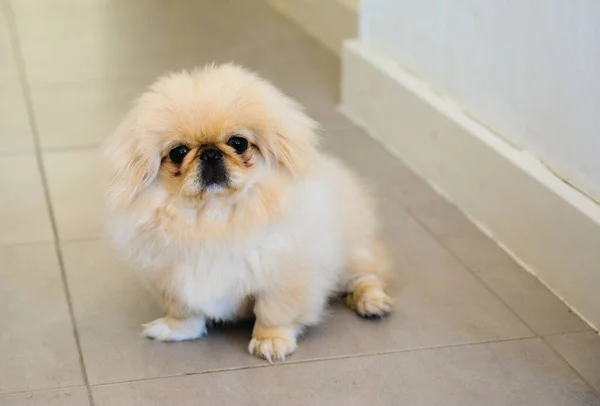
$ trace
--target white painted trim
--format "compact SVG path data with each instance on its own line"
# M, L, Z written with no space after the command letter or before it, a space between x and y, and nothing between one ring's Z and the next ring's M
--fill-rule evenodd
M526 152L516 149L472 118L456 103L435 91L430 85L402 69L397 62L359 41L347 41L343 50L342 110L351 118L362 125L376 138L458 207L476 224L596 329L600 326L600 206L564 182Z
M268 2L273 8L293 21L305 32L322 43L338 55L341 55L342 42L346 39L357 37L357 28L358 22L356 2L345 0L268 0Z

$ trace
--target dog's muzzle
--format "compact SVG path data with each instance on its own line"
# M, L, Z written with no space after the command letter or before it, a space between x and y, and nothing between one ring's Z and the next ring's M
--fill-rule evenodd
M204 187L217 186L225 186L228 182L228 178L222 151L216 148L211 147L205 149L201 152L199 157L200 175L201 181Z

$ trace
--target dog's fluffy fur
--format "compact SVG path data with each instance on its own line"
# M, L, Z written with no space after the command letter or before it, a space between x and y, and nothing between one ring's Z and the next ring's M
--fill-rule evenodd
M157 80L139 100L107 143L105 150L109 171L107 198L111 235L121 252L140 269L142 278L163 303L168 315L143 326L143 335L159 340L172 341L195 339L206 334L206 319L229 321L255 315L256 320L249 348L250 352L271 361L282 360L296 349L298 337L304 327L320 322L331 295L345 294L347 304L363 317L380 317L391 311L391 300L384 291L388 268L379 238L371 200L354 176L337 161L320 153L317 148L316 123L304 113L300 106L264 80L240 67L227 64L168 75ZM219 173L217 182L206 172ZM177 156L171 150L184 146ZM243 138L236 145L231 137ZM213 155L202 154L210 148ZM210 163L217 169L205 169Z

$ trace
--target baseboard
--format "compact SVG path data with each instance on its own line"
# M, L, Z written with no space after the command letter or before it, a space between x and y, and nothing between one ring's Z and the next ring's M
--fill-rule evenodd
M349 41L344 44L342 60L342 110L351 118L360 123L375 137L458 207L483 230L597 330L600 325L600 206L564 182L536 160L506 143L491 131L468 116L456 103L442 96L424 82L401 69L397 62L358 41Z
M358 23L356 6L351 1L345 0L268 0L268 3L272 6L279 12L295 22L300 28L339 55L341 54L342 42L346 39L355 38L357 34L357 25Z

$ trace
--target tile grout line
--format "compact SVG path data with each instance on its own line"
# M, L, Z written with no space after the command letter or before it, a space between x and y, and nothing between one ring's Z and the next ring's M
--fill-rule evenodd
M284 367L296 365L309 364L332 361L338 361L382 356L413 353L467 347L483 345L498 344L539 339L536 337L520 337L515 338L466 343L452 344L439 346L393 350L386 350L377 352L335 356L300 360L296 361L288 361L271 364L266 363L262 364L225 368L196 372L192 372L161 376L110 382L106 382L89 385L92 387L103 387L124 384L149 382L161 380L182 378L188 376L194 376L207 375L256 369ZM54 388L50 388L35 390L0 393L0 396L31 393L35 393L82 388L79 385Z
M11 243L0 243L0 249L4 249L12 247L34 246L41 246L45 245L54 244L54 240L40 240L36 241L29 241L25 242L23 241Z
M22 242L6 243L0 243L0 249L11 247L32 246L54 244L55 240L39 240L37 241ZM59 242L65 244L72 243L82 243L89 242L102 241L104 236L98 235L97 236L79 237L75 237L61 238Z
M564 332L556 333L546 334L540 337L546 338L550 338L567 335L575 335L579 334L592 333L597 336L600 335L598 332L591 328L589 328L589 329L577 331Z
M58 232L55 213L51 201L48 182L43 163L41 144L37 127L31 94L31 90L25 70L25 64L20 45L15 14L8 0L3 0L3 7L6 11L6 17L10 38L10 42L15 60L18 68L19 78L25 103L34 145L34 151L46 201L52 229L54 237L54 245L60 269L63 288L68 308L73 334L77 348L81 374L86 390L88 399L90 406L94 406L94 404L82 350L81 344L65 269L64 262Z
M453 344L430 347L401 349L397 350L386 350L370 353L364 353L317 358L294 361L286 361L272 364L266 363L258 365L251 365L210 370L206 371L185 373L155 377L102 383L91 385L94 387L101 387L114 385L145 382L149 382L158 380L179 378L189 376L194 376L233 372L256 369L270 368L274 368L297 365L318 363L322 362L346 360L374 357L389 355L414 353L447 349L469 347L474 346L506 343L538 339L538 337L521 337L515 338L467 343Z
M101 145L101 141L96 143L72 145L52 146L40 147L41 152L46 153L65 153L70 152L89 151L93 151L99 149ZM35 147L32 149L22 149L14 151L8 152L4 151L0 151L0 157L5 157L22 156L31 154L32 152L35 153Z
M481 284L489 292L498 300L521 322L531 331L535 334L535 338L540 339L559 359L563 361L574 374L578 377L595 393L600 397L600 392L570 363L546 340L544 336L540 334L533 328L503 299L491 287L485 283L485 281L452 250L427 227L410 208L401 205L412 219L420 225L430 236Z
M78 152L85 151L83 152L99 150L102 144L103 143L100 142L96 143L84 144L74 145L52 146L48 146L44 148L43 153L59 153Z
M82 388L84 388L84 385L66 385L68 386L63 386L51 388L46 388L27 390L21 390L8 392L4 392L0 393L0 398L4 396L10 396L26 394L39 393L53 392L58 391L64 391Z
M207 375L213 374L274 367L284 367L290 365L295 365L352 359L421 352L485 345L506 343L539 339L539 337L527 336L529 337L523 337L465 343L452 344L428 347L378 351L378 352L343 355L283 362L270 364L265 362L264 364L250 365L218 369L196 372L191 372L153 377L110 382L106 382L94 384L90 384L91 387L100 387L123 384L154 381L158 380L179 378L188 376ZM80 385L61 387L0 393L0 396L20 394L36 392L43 392L72 389L83 387Z

